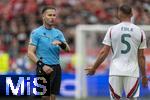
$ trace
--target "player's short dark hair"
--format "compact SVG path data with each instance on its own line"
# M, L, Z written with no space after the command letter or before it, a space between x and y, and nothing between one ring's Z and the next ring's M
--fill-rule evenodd
M51 9L56 10L56 8L52 6L45 6L42 10L41 12L42 14L47 10Z
M131 9L130 5L124 4L125 5L121 5L119 8L119 12L120 11L126 15L132 15L132 7Z

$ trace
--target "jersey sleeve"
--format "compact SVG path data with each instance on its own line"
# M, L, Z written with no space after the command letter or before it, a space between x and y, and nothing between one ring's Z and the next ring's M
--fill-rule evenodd
M62 42L66 42L66 40L62 32L61 31L58 37L58 39Z
M107 32L102 43L106 45L111 46L111 28L112 30L111 26L107 31Z
M142 29L141 35L142 33L141 38L141 43L139 47L139 49L143 49L147 48L146 41L146 36L144 31Z
M38 34L35 33L37 32L32 31L34 32L31 32L30 36L30 40L29 44L32 45L37 46L39 38L38 39Z

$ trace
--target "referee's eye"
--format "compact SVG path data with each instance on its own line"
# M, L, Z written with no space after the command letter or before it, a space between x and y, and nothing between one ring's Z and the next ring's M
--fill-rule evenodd
M55 17L57 15L55 14L48 14L48 17Z

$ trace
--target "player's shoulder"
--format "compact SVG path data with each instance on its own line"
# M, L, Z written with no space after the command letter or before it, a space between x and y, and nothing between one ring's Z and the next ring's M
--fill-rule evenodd
M126 22L122 22L120 23L119 23L113 26L114 27L118 28L124 26L124 25L134 28L136 30L141 30L141 28L137 25L136 25L133 23L129 22L125 23Z
M36 28L31 31L31 34L37 34L42 33L40 32L44 29L42 28L44 27L40 26Z
M112 26L113 27L115 28L124 26L124 23L122 22L119 23ZM130 24L131 26L131 23L126 23L126 26L128 24L129 25Z
M54 31L58 34L63 34L63 33L60 29L56 28L53 28L53 32Z
M108 31L110 31L115 30L113 29L117 26L115 25L111 25L108 29Z
M136 25L133 23L131 23L134 28L141 30L141 28L137 25Z
M141 33L141 32L144 33L144 31L140 26L133 24L133 28L137 31Z

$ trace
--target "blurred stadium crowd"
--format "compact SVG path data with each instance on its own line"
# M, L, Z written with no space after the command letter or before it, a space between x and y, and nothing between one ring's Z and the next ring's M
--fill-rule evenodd
M25 56L27 49L27 45L29 40L30 32L35 28L41 25L42 25L40 12L43 7L47 5L52 5L56 7L58 11L58 18L55 25L63 31L66 38L73 51L74 51L75 46L74 42L75 38L75 27L79 24L113 24L118 23L118 19L116 18L116 14L117 6L121 4L122 3L127 2L127 0L0 0L0 55L6 53L5 57L0 59L2 63L2 60L7 60L6 54L7 56L9 56L10 61L8 65L3 63L4 66L10 65L11 69L12 68L19 65L24 67L25 66L30 67L30 64L26 60ZM148 0L128 0L128 3L132 5L134 9L133 10L136 22L136 24L150 24L150 1Z

